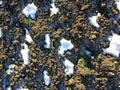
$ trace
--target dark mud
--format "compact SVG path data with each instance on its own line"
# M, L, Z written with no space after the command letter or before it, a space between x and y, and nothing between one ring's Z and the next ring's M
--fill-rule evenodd
M59 9L59 13L50 17L50 12L49 10L51 6L50 5L52 1L42 0L19 0L21 1L15 0L4 0L2 5L0 7L0 27L2 28L3 34L2 38L0 38L0 90L6 90L10 85L12 88L12 90L16 90L23 85L30 90L120 90L120 71L119 67L120 67L119 59L116 59L111 55L106 54L105 56L103 53L102 48L105 48L109 46L109 42L107 39L111 34L112 36L111 29L115 33L120 34L120 26L119 28L120 21L119 12L116 7L114 0L56 0L55 4ZM60 44L60 38L65 38L71 41L74 45L74 49L65 52L66 58L75 64L75 73L70 77L65 75L64 70L65 68L63 64L64 58L59 56L57 51ZM33 40L32 44L27 43L30 49L30 63L27 67L22 65L23 61L20 54L21 47L21 43L25 42L24 37L25 39L25 28L28 29ZM37 15L35 20L27 18L22 14L22 9L30 2L34 2L38 9ZM102 16L97 20L101 27L97 28L89 24L88 17L92 16L97 14L98 11ZM47 70L51 79L51 83L49 86L45 86L43 78L43 70ZM44 48L45 41L44 37L46 33L50 33L51 42L52 44L50 49ZM11 63L16 65L15 71L18 72L7 76L6 71Z

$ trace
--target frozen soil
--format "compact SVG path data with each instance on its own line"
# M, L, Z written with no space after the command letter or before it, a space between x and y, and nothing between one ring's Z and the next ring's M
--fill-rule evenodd
M117 59L111 55L103 54L102 48L106 48L109 46L109 42L107 38L112 35L111 30L116 34L120 34L120 26L119 28L120 20L120 16L119 12L116 7L114 0L56 0L55 4L59 9L59 13L50 17L50 12L49 10L51 2L50 0L3 0L3 3L0 7L0 27L2 28L3 34L2 38L0 38L0 90L6 90L8 86L12 87L12 90L16 90L20 87L23 86L31 90L120 90L120 71L119 58ZM67 60L68 59L75 64L75 73L70 77L65 75L64 70L65 68L63 62L64 58L58 55L58 46L60 46L60 38L65 38L71 41L74 45L74 49L65 52ZM32 44L27 43L30 50L30 64L26 66L23 65L23 60L20 55L21 43L25 42L24 37L25 39L25 28L28 29L33 40ZM33 2L38 8L38 10L35 21L29 18L26 18L22 12L22 10L29 2ZM100 24L100 28L97 28L89 24L88 17L92 16L97 14L97 12L101 13L101 17L97 19L98 23ZM51 82L49 86L44 85L43 74L43 70L47 70L51 79ZM51 48L49 49L44 48L45 41L44 37L46 33L50 33L51 43ZM11 63L16 65L15 70L18 73L13 73L7 76L6 71ZM83 59L83 62L80 60Z

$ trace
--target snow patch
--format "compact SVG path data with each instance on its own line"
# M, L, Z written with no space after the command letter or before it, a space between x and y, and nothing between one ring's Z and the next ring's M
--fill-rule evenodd
M48 72L46 71L43 72L44 76L44 81L46 86L47 84L47 87L50 83L50 77L48 76Z
M22 57L24 61L24 65L28 65L30 63L29 56L29 51L30 51L27 45L27 44L23 43L21 46L25 47L22 49L21 49L20 53L21 52Z
M30 35L30 34L26 28L26 33L25 40L31 44L33 41Z
M15 64L11 64L10 66L9 64L9 69L7 70L6 71L7 74L10 75L14 72L14 69L16 65Z
M8 86L6 90L11 90L13 89L9 86L9 88Z
M58 53L59 54L63 56L64 52L68 50L70 50L74 47L70 40L65 40L67 39L62 38L60 42L61 43L61 47L60 45Z
M101 26L97 23L97 18L101 16L100 12L99 14L98 12L97 16L88 17L90 24L98 28Z
M2 3L2 0L0 1L0 5L2 5L3 1Z
M113 33L113 36L111 36L108 38L110 42L110 44L108 48L104 49L103 50L104 53L107 53L112 55L116 57L117 59L119 57L120 51L120 36L116 34Z
M45 43L47 43L43 46L46 48L50 48L50 36L51 35L47 34L45 36Z
M16 90L29 90L29 89L21 87Z
M53 0L51 4L50 12L50 16L54 16L53 15L58 13L59 12L59 8L56 8L55 3L54 4L55 0Z
M18 90L29 90L26 86L25 88L25 84L24 86L23 83L19 86L17 86L19 87L15 89Z
M32 4L28 4L22 11L28 19L29 15L32 19L35 19L35 15L37 11L37 7L33 4L35 3L30 3Z
M120 0L116 1L116 4L119 11L120 11Z
M66 68L65 67L65 71L66 75L70 76L74 74L74 64L68 60L66 58L64 62L63 62Z

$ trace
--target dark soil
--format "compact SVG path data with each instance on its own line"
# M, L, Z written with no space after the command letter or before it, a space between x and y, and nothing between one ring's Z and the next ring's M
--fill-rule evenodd
M120 90L120 70L119 59L114 58L113 55L103 54L102 48L106 48L109 46L109 42L107 38L112 35L111 30L115 33L120 34L120 16L119 12L116 7L114 0L56 0L55 4L59 9L59 13L50 17L50 13L49 9L50 9L51 0L3 0L3 4L0 7L0 27L2 28L3 34L2 38L0 38L0 90L6 90L8 86L12 86L12 90L17 90L22 84L30 90ZM65 38L71 41L74 45L74 49L65 52L65 58L69 59L70 61L74 63L75 67L75 73L70 77L65 75L64 70L65 68L63 64L64 58L59 55L57 50L60 45L60 38ZM21 43L25 42L24 37L25 39L25 31L24 27L28 29L33 40L32 44L27 43L30 49L30 63L27 67L22 65L23 59L20 57ZM24 14L22 14L22 9L30 2L34 2L38 9L36 21L29 18L26 18ZM97 28L89 24L88 17L92 16L97 14L98 11L102 16L97 20L101 27ZM43 74L43 70L47 70L51 79L51 82L49 86L44 85ZM44 48L45 41L44 37L46 33L50 33L51 42L52 44L50 49ZM19 73L14 73L10 75L6 75L6 71L11 63L16 65L15 71ZM81 59L83 59L83 63L79 63ZM87 50L90 53L86 53Z

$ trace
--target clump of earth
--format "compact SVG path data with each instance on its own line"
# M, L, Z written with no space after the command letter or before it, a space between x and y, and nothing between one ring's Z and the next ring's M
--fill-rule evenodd
M109 53L105 53L103 49L107 49L110 45L110 41L108 38L114 33L118 35L120 34L120 11L116 4L119 0L118 1L112 0L1 0L0 3L0 90L120 90L120 58L113 55ZM37 8L36 14L32 16L27 16L21 11L29 4L34 4ZM66 46L62 46L60 41L64 38L68 42ZM66 48L62 51L63 55L58 53L60 46ZM97 16L95 20L90 22L91 18L88 18L93 16ZM65 64L65 60L68 60L69 64ZM68 48L70 42L72 46ZM26 35L29 37L26 39ZM30 60L25 62L24 60ZM50 9L53 7L55 9ZM91 23L94 22L95 24ZM54 10L54 12L51 11Z

